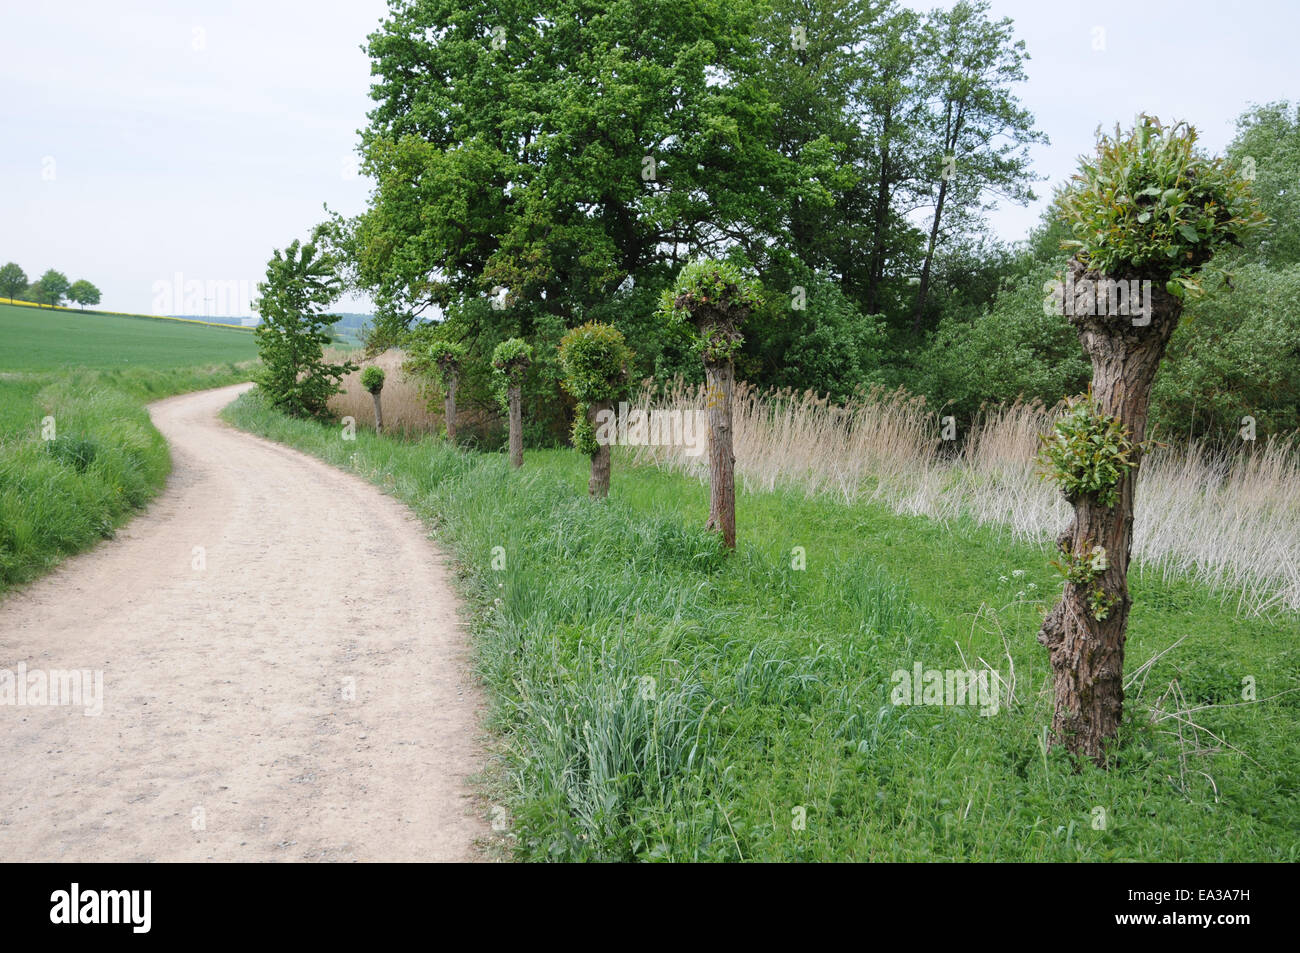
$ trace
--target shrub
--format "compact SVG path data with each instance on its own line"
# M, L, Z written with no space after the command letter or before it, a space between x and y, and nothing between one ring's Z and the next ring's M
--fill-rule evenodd
M1300 265L1272 269L1254 263L1234 270L1231 289L1224 287L1192 303L1171 340L1167 357L1152 390L1152 417L1164 433L1205 440L1218 445L1238 444L1243 418L1252 417L1260 440L1271 434L1284 434L1300 426Z
M1019 398L1038 401L1053 407L1064 395L1083 391L1090 377L1090 368L1076 334L1063 314L1044 314L1042 287L1056 275L1057 265L1041 264L1024 278L1011 283L998 294L990 308L970 324L945 317L920 357L921 388L934 407L947 407L961 419L972 419L982 404L1009 402Z

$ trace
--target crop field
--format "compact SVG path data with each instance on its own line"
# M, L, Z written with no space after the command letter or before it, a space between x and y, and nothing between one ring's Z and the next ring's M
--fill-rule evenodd
M167 445L150 422L143 404L173 394L247 380L256 349L251 334L167 321L0 305L0 520L0 592L43 573L65 557L108 537L161 489L171 466Z
M256 342L249 331L139 316L112 315L0 304L0 373L16 371L32 372L51 371L72 367L103 369L151 368L163 369L255 360Z

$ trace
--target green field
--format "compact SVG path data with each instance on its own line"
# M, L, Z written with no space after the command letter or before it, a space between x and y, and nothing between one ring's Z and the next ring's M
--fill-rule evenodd
M511 472L501 455L457 452L435 439L404 441L362 431L345 443L335 427L285 418L249 394L225 411L232 423L357 471L409 504L454 552L470 604L477 666L488 687L501 764L485 793L513 818L508 844L521 860L771 860L1300 861L1300 629L1294 616L1247 618L1235 616L1232 601L1191 582L1135 573L1126 669L1130 677L1121 747L1110 771L1072 765L1042 744L1052 708L1046 652L1035 640L1042 613L1061 586L1044 547L1016 544L993 529L899 515L882 506L807 499L791 491L739 495L739 552L727 557L702 529L708 509L708 487L675 474L615 463L611 499L597 504L586 497L587 462L572 451L528 452L523 471ZM982 659L1008 679L1014 662L1015 695L986 718L974 706L894 706L892 672L980 667ZM1254 679L1258 701L1243 702L1244 678ZM806 569L792 568L794 547L806 551Z
M168 448L143 409L146 403L168 395L247 380L256 349L250 333L163 320L0 305L0 592L42 574L65 557L108 537L161 489L171 466Z
M257 358L255 339L249 331L147 317L86 313L0 304L0 371L51 371L71 367L103 369L146 368L163 369L248 361Z

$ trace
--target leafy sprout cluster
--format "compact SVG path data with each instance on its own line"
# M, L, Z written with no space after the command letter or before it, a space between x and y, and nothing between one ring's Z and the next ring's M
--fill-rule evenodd
M532 364L533 354L531 346L519 338L510 338L500 343L494 348L490 362L494 370L494 389L496 398L503 411L509 407L509 386L521 385L526 370Z
M763 305L762 286L755 280L748 278L734 263L704 259L691 262L683 267L673 285L665 290L660 299L659 314L667 323L689 322L696 332L695 345L707 363L720 363L731 359L745 340L738 329L746 318Z
M1063 242L1088 267L1104 274L1119 275L1141 269L1168 276L1166 290L1179 297L1202 289L1193 274L1224 245L1239 245L1244 234L1267 223L1247 179L1225 159L1211 158L1196 146L1197 132L1183 121L1167 127L1153 117L1142 114L1131 131L1099 136L1097 155L1082 160L1079 172L1057 198L1057 213L1069 225L1073 237Z
M360 382L363 388L372 395L377 394L382 390L385 380L385 371L380 367L373 364L364 368L361 373Z
M532 362L533 354L531 346L519 338L510 338L498 344L493 351L491 362L494 369L511 383L517 383Z
M1116 604L1116 597L1101 586L1100 579L1108 567L1105 547L1094 547L1089 543L1081 553L1072 553L1067 542L1061 548L1065 561L1055 560L1051 563L1065 578L1069 583L1087 591L1089 608L1096 620L1103 621L1110 615Z
M431 344L428 349L428 358L438 369L444 385L448 384L451 378L458 370L466 355L466 349L462 343L440 339Z
M567 332L559 344L559 359L564 375L563 386L578 402L571 436L575 447L589 456L598 452L599 448L588 414L591 403L611 401L620 396L630 377L633 353L627 345L623 334L611 325L595 322L589 322Z
M1039 458L1043 475L1058 480L1068 501L1091 495L1102 506L1114 506L1118 501L1117 485L1124 474L1136 465L1133 459L1134 448L1127 430L1118 419L1099 410L1089 395L1068 401L1067 410L1056 422L1052 433L1044 436Z

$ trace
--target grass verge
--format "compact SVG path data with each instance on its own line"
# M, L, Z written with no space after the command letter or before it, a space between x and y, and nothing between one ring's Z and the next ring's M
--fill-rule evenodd
M597 504L585 498L586 462L572 451L532 452L521 472L510 472L502 456L455 452L436 439L398 439L361 431L345 442L338 427L285 418L249 394L224 412L233 424L362 474L409 504L454 552L471 612L477 666L492 699L491 726L500 737L500 772L490 795L508 806L516 856L532 860L1134 860L1227 861L1300 859L1300 651L1295 617L1242 618L1198 582L1136 574L1126 670L1131 676L1122 747L1110 772L1073 767L1042 744L1051 706L1045 652L1035 641L1039 620L1058 587L1045 548L960 519L940 522L865 502L838 503L788 490L744 494L738 502L740 551L727 557L701 528L707 513L707 487L682 476L616 459L611 499ZM1013 689L987 717L974 705L893 705L894 672L924 669L995 669Z
M174 394L248 380L249 366L232 364L203 368L134 368L123 370L76 369L57 373L0 374L0 593L45 573L64 558L114 535L114 531L161 489L171 468L167 444L149 420L144 404Z

